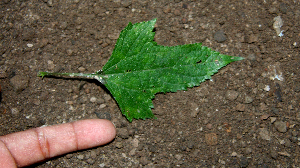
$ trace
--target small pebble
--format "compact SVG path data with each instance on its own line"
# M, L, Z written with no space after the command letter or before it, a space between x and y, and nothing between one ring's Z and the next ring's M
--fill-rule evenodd
M238 155L237 152L232 152L231 156L236 157Z
M61 22L59 26L61 29L66 29L68 26L67 22Z
M274 125L277 130L278 131L283 133L287 132L287 127L286 122L281 121L278 121L274 122Z
M269 118L271 116L269 114L265 114L260 117L261 120L265 120Z
M231 101L235 100L238 96L239 94L239 92L232 90L228 90L225 95L226 98Z
M53 0L47 0L47 5L50 7L54 6L53 5Z
M36 35L35 30L30 28L25 28L27 29L24 29L22 34L22 38L24 41L28 41L32 40L35 36Z
M247 79L245 81L245 86L254 88L256 85L256 84L253 80Z
M278 152L279 155L281 155L289 157L292 155L290 154L285 151L283 152Z
M248 39L248 43L250 44L251 43L257 42L259 38L257 34L251 34Z
M171 10L170 6L166 6L165 8L164 6L163 12L166 14L171 12Z
M277 12L277 8L275 7L270 7L269 10L270 15L271 14L275 14Z
M260 137L265 140L271 140L271 137L269 131L265 128L259 128L259 131L258 129Z
M247 154L251 154L252 153L252 149L250 148L246 148L245 153Z
M68 159L72 158L73 156L73 154L67 154L66 157Z
M248 104L253 102L253 98L249 96L245 96L245 103Z
M17 75L15 76L10 79L10 83L13 87L16 92L20 92L27 88L29 83L29 78L25 76L21 75Z
M150 163L149 162L149 161L147 157L144 156L140 158L140 163L144 166Z
M208 129L212 129L213 125L209 123L209 124L206 125L206 126Z
M116 142L115 146L117 146L115 147L119 149L123 148L123 143L121 142Z
M277 159L278 155L277 151L273 149L271 149L270 152L270 154L273 159Z
M38 99L34 99L33 102L34 105L40 105L40 100Z
M298 137L298 132L295 130L294 130L290 133L292 133L292 135L296 137L297 135Z
M174 15L178 16L182 14L181 13L180 10L176 9L174 11Z
M189 149L193 149L194 147L194 142L193 141L189 141L187 142L187 146Z
M218 143L218 139L217 134L213 133L208 133L210 134L205 134L205 140L208 145L217 145Z
M240 112L244 112L245 110L245 104L240 104L240 103L236 106L236 110Z
M81 154L76 157L81 160L84 159L84 155Z
M97 156L97 154L93 149L90 153L90 157L93 159L95 159Z
M88 159L87 159L86 163L87 161L87 163L92 165L93 164L95 163L95 160L90 158Z
M139 146L139 140L136 138L134 138L131 143L132 143L132 146L136 148Z
M286 147L290 147L292 142L288 139L283 140L285 141L284 146Z
M119 33L115 33L113 34L108 34L108 38L113 40L117 40L119 37Z
M269 85L265 85L264 90L266 91L270 91L270 86Z
M104 94L104 99L106 102L110 100L111 100L111 96L108 94Z
M181 160L182 156L181 154L176 154L175 157L177 160Z
M199 108L197 106L195 109L194 107L192 111L191 112L191 117L196 117L197 116L199 112Z
M106 107L106 104L101 104L99 108L102 109Z
M75 23L79 25L83 23L83 19L80 17L78 17L75 21Z
M80 67L77 69L81 72L84 72L86 69L84 67Z
M136 153L137 148L134 148L130 150L129 153L130 156L134 156Z
M124 139L130 138L129 137L128 129L126 128L119 128L118 131L118 136Z
M67 54L67 55L71 56L73 54L73 50L72 49L68 49L66 50Z
M126 8L132 4L133 3L129 0L122 0L121 3L121 5L125 8Z
M95 97L91 97L90 100L90 102L95 103L97 100L97 98Z
M18 115L20 111L19 112L18 108L11 108L11 111L12 115Z
M94 112L99 119L104 119L111 120L111 116L109 112L100 112L96 111Z
M105 102L104 99L100 98L97 98L97 103L99 104L103 104Z
M261 104L260 102L259 110L262 112L267 110L268 108L266 104L262 102Z
M291 137L291 141L295 143L299 140L298 139L297 137Z
M219 30L221 31L217 31L214 35L214 40L215 40L220 43L226 41L227 39L225 34L223 30Z

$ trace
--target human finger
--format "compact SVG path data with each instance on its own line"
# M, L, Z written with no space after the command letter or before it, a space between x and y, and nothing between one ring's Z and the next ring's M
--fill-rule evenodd
M107 120L95 119L90 119L69 123L45 127L41 127L6 135L0 137L0 167L21 167L30 165L34 163L48 159L55 156L74 151L103 145L113 140L116 134L116 130L114 126L111 122Z

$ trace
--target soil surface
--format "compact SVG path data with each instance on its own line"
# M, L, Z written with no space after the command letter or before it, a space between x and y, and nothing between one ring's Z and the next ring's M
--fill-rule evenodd
M64 155L33 166L41 168L46 167L233 167L298 167L300 163L300 57L299 53L300 37L300 0L261 0L257 1L245 0L232 1L228 0L219 1L215 0L174 0L170 1L142 0L116 0L112 1L94 0L1 0L1 4L0 65L1 102L0 107L0 135L11 133L37 127L93 118L105 118L111 120L116 126L118 133L114 141L107 145ZM153 19L157 18L155 41L159 44L169 46L193 43L200 43L224 54L244 57L244 60L232 63L223 68L209 80L196 87L174 93L157 94L153 102L155 107L153 111L158 119L135 120L130 124L121 113L116 103L107 90L98 81L37 77L38 71L92 73L101 69L110 57L120 32L130 22L134 23Z

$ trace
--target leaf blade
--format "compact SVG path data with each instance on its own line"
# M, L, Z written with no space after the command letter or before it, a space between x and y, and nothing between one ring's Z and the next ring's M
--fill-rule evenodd
M244 58L230 56L221 54L206 47L199 43L168 47L158 45L153 41L154 35L153 29L156 21L156 18L150 21L138 23L133 25L129 24L120 35L121 39L117 43L109 62L104 66L103 71L107 77L105 85L114 97L118 104L122 112L130 122L134 119L138 119L155 118L152 112L151 108L153 108L152 100L157 92L175 92L179 90L185 90L189 87L199 86L199 84L209 78L221 68L234 61L240 60ZM135 37L128 37L133 34ZM143 35L147 37L142 38Z

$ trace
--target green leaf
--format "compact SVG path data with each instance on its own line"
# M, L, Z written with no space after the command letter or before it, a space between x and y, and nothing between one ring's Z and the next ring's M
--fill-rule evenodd
M111 57L100 72L92 74L80 75L83 76L95 78L104 84L111 93L118 104L122 112L130 122L134 119L138 119L155 118L150 108L154 108L152 101L156 93L175 92L178 90L185 90L189 87L199 86L199 84L209 78L221 68L234 61L242 60L242 57L235 57L221 54L208 48L199 43L168 47L159 45L153 41L155 33L153 31L156 19L146 22L137 23L133 25L130 22L127 27L122 31L116 44ZM42 71L39 76L54 75L58 75L53 73L46 74ZM67 75L67 73L63 73L62 75Z
M105 85L117 101L122 112L130 122L133 118L138 119L154 118L151 108L154 108L152 101L156 93L163 92L175 92L178 90L185 90L189 87L197 86L205 80L210 78L217 70L234 61L240 60L243 58L229 56L220 54L198 43L170 47L157 45L157 43L153 41L154 35L153 29L156 21L154 18L152 21L137 23L133 25L130 23L121 33L111 57L102 70L107 77Z

